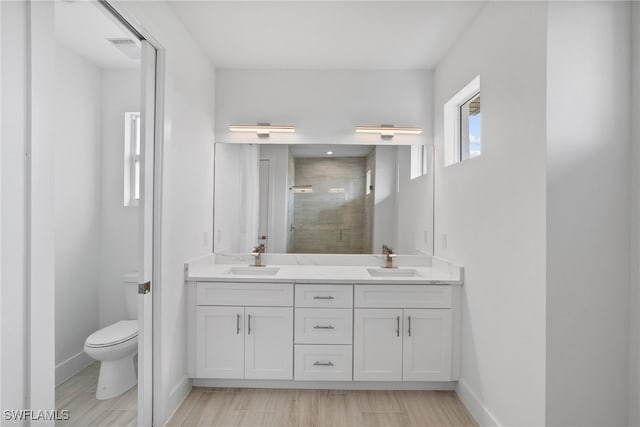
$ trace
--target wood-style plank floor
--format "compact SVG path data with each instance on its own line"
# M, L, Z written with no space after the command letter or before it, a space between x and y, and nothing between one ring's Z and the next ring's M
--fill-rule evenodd
M102 426L117 427L135 427L137 423L137 387L134 387L120 396L106 400L97 400L95 396L100 364L96 362L83 370L56 388L56 409L61 410L65 409L69 411L70 419L66 421L57 421L55 426L74 427Z
M414 427L478 426L454 392L442 391L351 391L319 390L251 389L228 389L194 388L167 424L172 427L183 426L242 426L269 427L273 426L326 427Z

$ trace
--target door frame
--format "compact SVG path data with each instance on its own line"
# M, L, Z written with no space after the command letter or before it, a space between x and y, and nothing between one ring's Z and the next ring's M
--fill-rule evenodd
M162 186L164 139L164 126L166 67L166 52L163 46L116 0L96 0L109 10L127 26L133 32L138 34L154 48L156 52L155 109L154 114L155 126L154 130L153 189L153 244L152 255L153 259L151 296L152 318L152 407L151 414L145 414L145 420L138 415L139 427L147 427L160 424L163 420L162 408L164 407L160 378L162 363L160 323L161 315L161 277L162 243Z

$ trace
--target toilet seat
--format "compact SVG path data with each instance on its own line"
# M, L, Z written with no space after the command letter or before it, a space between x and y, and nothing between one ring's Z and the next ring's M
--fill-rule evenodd
M100 348L116 346L132 339L137 338L138 334L138 320L122 320L95 332L86 339L85 346L92 348Z

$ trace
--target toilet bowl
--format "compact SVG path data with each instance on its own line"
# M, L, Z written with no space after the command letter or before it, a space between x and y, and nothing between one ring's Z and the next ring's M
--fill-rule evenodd
M138 272L129 272L124 275L123 279L127 314L130 320L120 320L93 333L85 340L84 351L92 358L101 362L96 395L96 399L103 400L115 397L125 392L137 384L135 361L138 347L137 293Z
M90 335L85 341L84 350L90 357L101 362L98 383L96 393L96 399L103 400L115 397L125 392L137 384L137 379L135 369L134 358L137 353L138 337L138 320L123 320L99 330Z

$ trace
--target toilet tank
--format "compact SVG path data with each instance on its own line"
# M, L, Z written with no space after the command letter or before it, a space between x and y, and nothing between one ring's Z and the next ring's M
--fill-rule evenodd
M128 319L137 319L138 291L139 274L138 271L131 271L123 274L123 280L125 295L127 313Z

